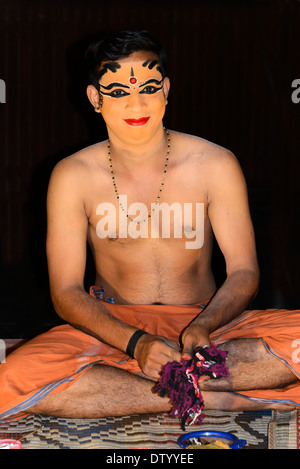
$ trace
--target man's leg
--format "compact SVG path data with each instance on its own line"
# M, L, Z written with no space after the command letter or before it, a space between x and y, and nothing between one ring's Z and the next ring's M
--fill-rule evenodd
M103 365L95 365L89 370L72 385L64 391L49 395L29 410L28 412L72 418L92 418L110 416L117 416L128 415L137 413L160 412L167 411L171 409L168 399L164 399L160 397L152 392L155 382L114 367Z
M108 366L96 365L67 389L59 393L49 395L29 410L29 412L73 418L93 418L109 416L118 416L142 413L170 411L171 406L168 398L162 398L153 392L154 382L139 376L133 375L125 371ZM228 342L221 347L228 352L228 367L230 371L230 377L217 380L212 379L202 383L201 386L205 409L210 410L234 411L272 409L283 410L290 410L291 406L283 404L256 403L230 392L254 389L266 389L283 387L297 380L294 374L279 360L268 353L260 339L242 339Z
M230 373L227 378L213 379L205 381L201 384L201 389L209 391L242 391L260 389L269 389L282 388L298 380L292 371L279 359L270 354L266 349L262 339L234 339L218 347L228 352L226 363Z

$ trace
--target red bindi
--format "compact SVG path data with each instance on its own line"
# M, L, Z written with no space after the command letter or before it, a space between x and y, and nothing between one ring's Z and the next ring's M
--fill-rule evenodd
M137 79L135 77L131 77L129 80L130 84L136 84L137 83Z
M133 67L131 67L131 75L129 79L129 83L133 85L135 85L138 81L136 77L134 75Z

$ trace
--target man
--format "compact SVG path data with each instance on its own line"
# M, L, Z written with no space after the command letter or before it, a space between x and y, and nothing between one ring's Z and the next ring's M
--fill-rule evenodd
M164 50L145 32L122 32L91 46L88 52L91 82L87 89L88 99L106 123L109 139L85 149L60 162L53 171L48 192L48 222L47 251L52 299L57 312L68 323L30 341L9 357L0 377L3 393L2 418L22 412L37 413L69 417L96 417L170 410L170 401L151 392L162 366L168 362L190 357L196 346L215 344L228 352L229 378L201 381L205 409L238 410L273 408L284 410L300 404L299 363L292 359L292 343L299 335L299 311L244 311L257 291L259 278L254 236L248 205L245 181L236 158L228 151L200 138L163 129L163 120L170 84L165 72ZM213 233L226 260L227 280L217 292L210 265ZM84 289L87 240L92 250L96 269L95 285L89 295ZM22 384L13 387L21 363Z

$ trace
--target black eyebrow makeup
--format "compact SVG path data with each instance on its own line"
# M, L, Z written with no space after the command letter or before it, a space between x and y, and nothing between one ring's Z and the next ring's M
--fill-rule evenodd
M114 73L116 73L119 68L120 70L121 66L118 62L110 62L105 64L104 64L102 68L99 72L99 81L105 73L109 70Z
M99 93L104 96L107 96L116 98L120 98L124 96L131 94L124 90L133 88L132 87L123 83L117 82L113 82L105 86L99 82ZM150 78L143 83L139 85L140 90L140 94L153 94L162 89L163 85L163 78L160 80L154 78ZM100 72L101 78L109 70L115 74L122 66L117 62L110 62L105 64ZM156 66L158 72L160 68L157 60L150 59L146 61L141 65L144 67L148 67L149 70L151 70ZM131 67L129 81L129 85L134 85L138 83L138 79L134 76L134 72L133 67ZM113 88L118 88L114 91ZM157 86L150 86L155 85Z
M148 84L153 83L157 85L161 85L163 80L164 79L158 80L153 78L151 79L150 79L140 85L139 84L139 88L143 86L148 85Z
M130 89L130 86L117 82L113 82L106 86L105 86L100 83L99 84L99 92L102 95L106 96L119 98L123 96L126 96L130 93L128 93L123 90L120 91L120 88L129 89ZM100 88L102 88L107 91L113 90L111 89L113 88L117 88L119 89L119 93L118 94L116 90L111 92L105 92Z
M114 87L117 87L130 88L129 86L118 82L113 82L108 85L109 86L104 86L104 85L100 83L100 86L106 90L110 90Z

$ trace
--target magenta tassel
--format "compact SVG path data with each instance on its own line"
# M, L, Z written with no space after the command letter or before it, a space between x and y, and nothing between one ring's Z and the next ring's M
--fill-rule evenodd
M205 416L202 412L204 404L201 392L199 388L198 381L201 376L208 376L213 379L217 379L222 377L226 377L230 374L225 364L228 352L218 349L213 345L210 347L196 347L192 360L186 360L182 359L180 363L176 362L169 362L162 367L160 374L160 380L153 390L162 397L168 396L170 398L173 408L170 415L174 418L180 418L183 431L186 425L194 423L200 424Z

